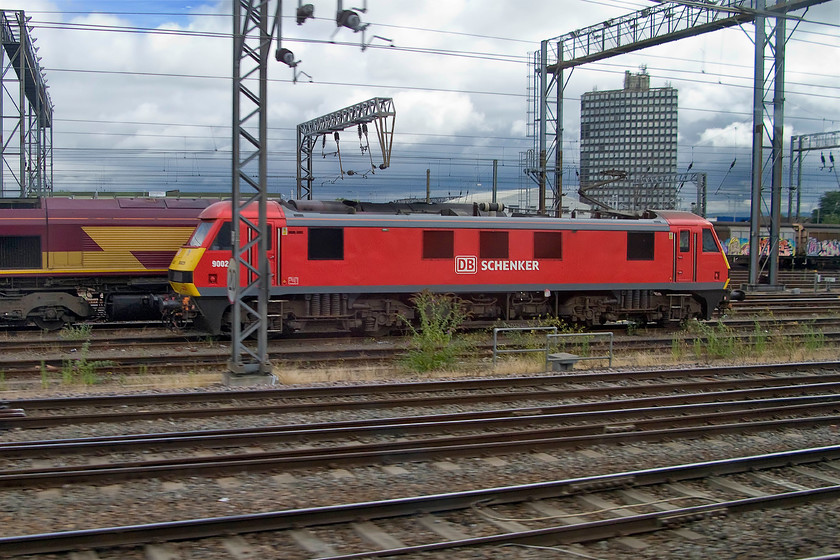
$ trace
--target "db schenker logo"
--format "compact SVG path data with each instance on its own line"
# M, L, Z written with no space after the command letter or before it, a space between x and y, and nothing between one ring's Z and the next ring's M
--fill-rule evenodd
M476 274L478 269L478 262L476 256L455 256L455 270L456 274Z

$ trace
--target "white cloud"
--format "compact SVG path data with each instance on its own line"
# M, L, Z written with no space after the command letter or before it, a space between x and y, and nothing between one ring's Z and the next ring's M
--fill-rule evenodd
M734 122L725 127L708 129L702 132L700 136L700 146L726 147L750 147L752 144L752 128L751 123L745 122Z

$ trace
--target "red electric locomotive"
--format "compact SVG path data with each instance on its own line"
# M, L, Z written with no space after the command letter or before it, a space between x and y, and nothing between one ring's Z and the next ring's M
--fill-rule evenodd
M464 212L464 207L354 203L350 202L270 201L268 208L270 248L272 330L285 332L348 331L377 334L401 325L400 317L413 318L412 295L425 290L457 294L463 300L473 319L523 319L551 315L590 325L624 319L662 323L695 317L707 320L728 294L728 264L710 222L691 213L670 211L651 213L641 219L612 220L507 216L501 213ZM171 263L169 277L176 292L192 298L200 311L204 326L210 333L220 333L230 322L226 272L231 254L231 203L219 202L202 211L196 232ZM250 207L242 213L256 222L256 207Z
M113 320L142 320L160 316L158 301L170 292L166 276L168 263L195 228L197 216L211 201L196 199L135 198L81 199L55 197L24 199L4 199L0 201L0 323L15 325L33 322L44 329L56 329L74 321L101 317Z

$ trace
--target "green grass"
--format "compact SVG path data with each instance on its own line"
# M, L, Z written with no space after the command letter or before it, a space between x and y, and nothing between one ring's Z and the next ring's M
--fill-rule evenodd
M404 361L407 368L417 372L424 372L451 368L456 364L459 353L466 350L466 338L454 336L458 328L468 317L459 298L451 294L436 294L425 290L411 298L416 308L420 325L416 326L404 318L403 320L411 335L410 343L411 347Z

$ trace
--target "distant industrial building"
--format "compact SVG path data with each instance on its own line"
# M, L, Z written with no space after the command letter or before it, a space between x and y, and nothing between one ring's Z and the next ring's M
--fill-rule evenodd
M584 187L610 179L604 171L622 171L627 173L627 179L611 183L591 192L593 197L618 210L639 210L647 208L671 209L677 206L677 189L673 181L661 181L656 177L677 172L677 131L678 101L677 90L672 87L650 88L650 77L644 69L639 74L625 72L624 89L583 93L581 101L580 185Z

